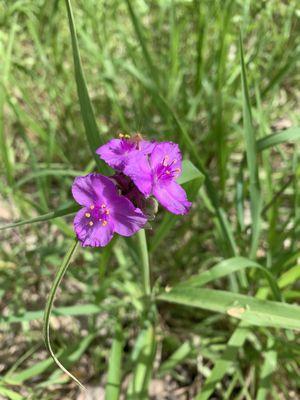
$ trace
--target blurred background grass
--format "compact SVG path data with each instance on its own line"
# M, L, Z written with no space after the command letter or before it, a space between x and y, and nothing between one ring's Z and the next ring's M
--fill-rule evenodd
M195 158L182 134L183 129L191 137L194 149L208 172L233 231L239 254L246 255L249 250L249 231L248 172L241 173L245 144L243 134L241 73L238 42L239 28L243 33L244 51L256 139L299 125L299 27L300 9L297 0L241 1L237 0L213 1L118 1L74 0L72 4L83 66L100 133L105 141L121 131L136 132L158 140L172 140L181 143L185 158ZM66 205L71 198L70 189L74 177L95 166L87 144L81 117L74 76L71 42L65 3L57 0L2 1L0 5L0 144L1 148L0 217L2 223L29 218ZM79 399L78 388L56 369L46 353L41 336L41 312L33 316L29 312L42 310L57 267L61 262L73 234L70 218L1 232L0 268L0 297L2 313L0 355L0 397L16 399ZM52 339L64 363L90 386L103 387L116 319L121 323L125 346L121 373L125 382L135 363L133 349L141 313L139 274L135 256L120 239L117 244L108 248L80 251L63 283L56 306L70 306L64 317L54 317ZM163 304L159 308L154 380L149 390L153 399L189 399L200 390L216 361L220 358L237 323L223 316L204 311ZM292 302L299 301L299 145L288 143L266 151L259 157L261 186L264 203L261 239L257 253L258 260L270 269L279 282L287 271L295 271L282 288L285 299ZM251 333L226 375L215 388L211 398L222 399L297 399L299 395L299 337L273 329L255 328ZM156 247L154 239L164 213L160 213L150 232L152 282L158 286L173 285L200 271L204 271L222 259L233 255L224 241L205 190L201 189L190 214L180 219L166 237ZM213 284L215 288L253 294L266 283L252 270L244 280L224 279ZM169 366L158 367L178 349L182 352ZM237 201L237 194L245 195L245 202ZM84 311L81 304L89 304L91 308ZM81 312L86 316L70 317Z

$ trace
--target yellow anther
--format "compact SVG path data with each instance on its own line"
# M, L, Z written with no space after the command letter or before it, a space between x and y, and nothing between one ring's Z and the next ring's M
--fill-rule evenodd
M92 215L91 214L87 212L86 214L85 212L85 217L88 218Z
M131 136L129 134L125 134L125 138L129 139Z
M106 204L102 204L101 207L102 208L106 208Z
M125 135L121 133L120 132L118 136L120 139L124 138Z
M96 207L93 205L91 205L90 208L92 210Z
M102 226L106 226L107 225L107 221L105 219L102 223Z
M166 170L166 174L168 174L169 176L170 172L169 170L168 170Z
M180 168L177 168L173 171L177 172L181 172Z
M93 221L89 221L89 226L93 226L94 222L93 224Z
M109 210L107 210L109 209L105 210L105 214L108 215L110 214Z

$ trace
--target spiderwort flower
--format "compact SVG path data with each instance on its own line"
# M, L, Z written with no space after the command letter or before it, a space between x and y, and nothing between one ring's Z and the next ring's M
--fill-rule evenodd
M188 201L186 193L182 187L175 180L180 176L181 172L182 157L178 145L171 142L162 142L156 144L149 157L145 156L141 153L135 154L124 169L124 173L130 177L141 192L146 196L153 195L161 205L174 214L186 214L189 210L192 203Z
M131 236L145 225L147 219L140 209L136 208L128 199L118 193L116 186L109 178L95 173L84 176L76 177L72 187L72 193L74 198L83 208L79 210L74 219L74 229L79 240L83 246L103 247L109 243L113 236L114 232L124 236Z
M140 134L137 134L132 137L129 135L119 134L119 139L113 139L104 145L100 146L95 152L111 167L119 171L123 171L129 160L139 153L145 155L150 154L154 147L156 143L144 140Z
M127 198L138 208L144 213L148 220L154 220L158 210L158 205L156 200L152 197L145 197L136 186L130 177L127 176L121 172L118 172L110 178L117 186L121 194Z

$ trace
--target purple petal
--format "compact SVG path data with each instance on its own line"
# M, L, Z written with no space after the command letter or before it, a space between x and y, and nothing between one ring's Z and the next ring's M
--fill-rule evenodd
M72 192L73 196L77 203L84 206L89 206L98 202L103 202L110 201L110 199L117 195L117 190L115 186L112 181L108 178L99 174L92 173L85 176L76 177L72 186Z
M121 235L126 236L131 236L139 230L146 224L147 220L146 216L139 209L134 207L134 206L128 199L123 196L119 196L119 198L112 203L111 216L113 220L114 227L114 231Z
M75 214L74 223L74 229L78 239L83 247L89 246L94 247L103 247L107 245L113 237L114 227L112 220L109 220L105 226L100 222L93 222L92 226L89 225L90 220L85 216L90 210L87 208L83 208Z
M166 185L160 185L158 184L154 186L153 193L161 205L162 205L169 211L174 214L187 214L192 204L192 203L188 201L186 193L184 189L178 184L174 181L172 181Z
M156 145L153 150L150 157L150 164L153 170L157 169L159 166L163 165L165 166L170 165L173 170L177 168L181 170L181 166L182 156L179 147L176 143L170 142L161 142Z
M128 154L133 151L137 151L135 143L132 142L126 139L112 139L106 144L99 147L96 152L100 157L102 159L110 166L115 169L122 171L127 162Z
M147 196L151 194L152 188L152 173L147 156L141 153L136 153L130 160L124 170L124 174L125 174L131 178L137 187L143 194Z
M157 145L157 142L155 141L151 141L141 140L140 143L140 151L144 154L151 154L151 153L156 145Z

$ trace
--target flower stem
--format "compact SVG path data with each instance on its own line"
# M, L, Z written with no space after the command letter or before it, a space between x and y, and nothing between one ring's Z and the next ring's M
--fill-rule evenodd
M149 259L147 245L145 230L143 229L137 233L138 249L139 254L141 262L142 280L143 289L144 293L146 296L150 296L151 292L150 276Z

